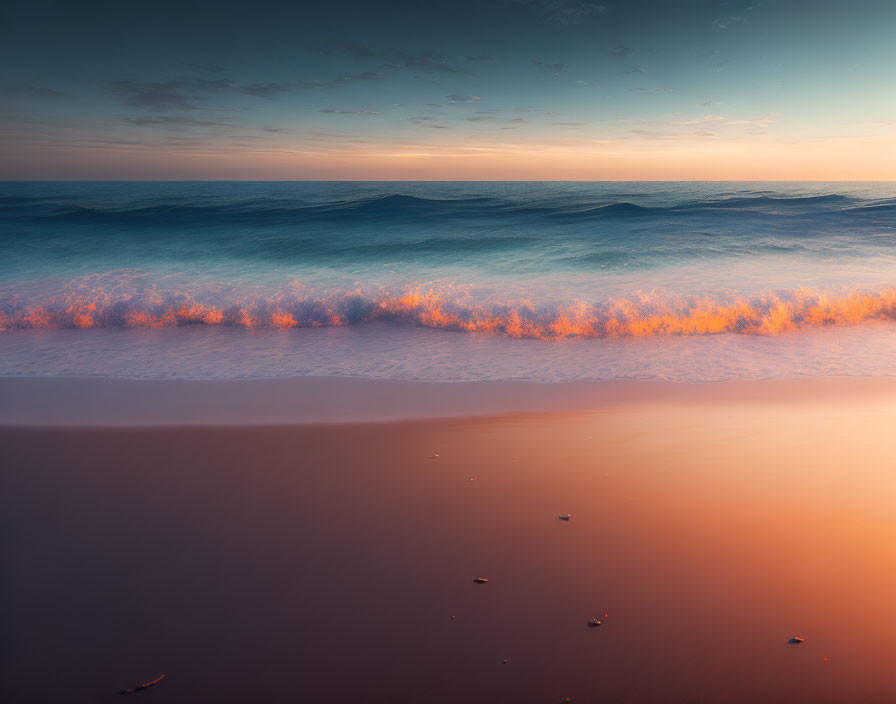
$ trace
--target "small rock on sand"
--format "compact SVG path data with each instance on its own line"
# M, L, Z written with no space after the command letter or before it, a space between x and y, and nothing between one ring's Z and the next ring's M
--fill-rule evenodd
M166 674L162 674L151 681L146 682L129 689L119 691L118 695L124 695L145 690L156 685L166 677Z
M434 459L439 458L439 454L434 454L429 457L430 459Z
M597 627L601 625L602 623L601 621L595 618L589 620L586 625L589 627Z
M571 514L567 514L564 516L558 516L559 521L560 520L569 522L571 518Z
M788 640L788 643L793 644L799 644L805 642L805 639L801 637L795 636L792 637L792 638Z
M487 578L481 577L477 577L473 579L474 583L481 584L487 583L489 581Z

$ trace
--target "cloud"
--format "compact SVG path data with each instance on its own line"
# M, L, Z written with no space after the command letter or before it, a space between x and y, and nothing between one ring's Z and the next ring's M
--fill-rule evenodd
M215 74L224 72L226 69L219 65L211 63L201 64L189 63L185 63L184 65L204 71Z
M382 74L369 71L363 71L363 72L342 76L337 78L332 81L333 84L339 84L354 81L372 81L379 80L383 78Z
M560 63L547 64L539 60L534 60L533 64L537 65L552 71L554 75L558 75L560 71L564 70L567 66L566 64Z
M539 17L565 25L577 24L590 17L607 13L609 9L604 5L588 0L507 0L505 6L521 8Z
M450 126L442 124L440 118L429 116L421 116L409 118L410 121L420 126L436 129L450 129Z
M710 138L719 137L718 133L704 130L699 131L681 132L665 132L643 129L633 129L628 132L636 135L652 139L673 140L687 140L695 137L702 138Z
M462 67L451 64L434 51L425 51L417 54L406 54L402 52L396 52L391 64L381 67L394 69L413 68L428 73L441 72L473 75L470 71Z
M152 110L170 110L174 109L187 110L197 109L199 107L193 103L193 99L164 88L147 88L125 98L123 104L133 107L144 108Z
M494 59L493 57L485 53L482 53L476 56L468 56L466 59L467 62L477 63L493 61Z
M299 81L285 82L259 81L240 85L227 78L212 79L195 77L155 81L148 81L129 79L107 82L104 87L108 92L123 95L123 105L157 111L194 110L199 108L198 104L213 93L234 92L257 97L270 98L295 90L315 89L338 86L352 82L380 80L382 75L371 71L362 72L344 75L328 81Z
M779 116L780 115L769 113L746 119L730 121L726 124L740 126L757 126L766 127L778 122Z
M624 58L630 55L632 51L630 47L623 45L617 45L607 55L619 58Z
M468 69L449 62L446 57L433 50L426 50L415 53L409 53L395 48L376 48L349 40L339 39L331 42L330 46L318 46L314 49L319 53L328 55L339 54L347 55L357 60L375 60L388 62L378 68L383 70L414 69L427 73L453 73L473 75ZM476 57L467 60L475 61Z
M270 97L280 93L289 92L293 87L297 87L297 84L285 84L273 82L254 82L239 88L240 92L260 97ZM313 85L309 84L308 87L319 87L320 84Z
M745 21L745 18L738 16L730 16L730 17L721 19L717 19L713 20L712 24L720 29L726 29L733 24Z
M722 7L726 7L730 8L736 12L738 11L744 14L731 15L713 20L712 24L718 28L723 30L734 24L747 21L745 14L751 12L762 3L758 0L725 0L719 4Z
M333 40L330 47L317 46L313 48L320 54L330 55L337 53L349 55L358 60L379 58L380 53L369 46L343 39Z
M523 118L513 118L509 120L508 121L508 122L518 124L528 124L528 120L527 120Z
M466 96L454 94L446 96L452 104L468 103L481 101L481 98L477 96Z
M381 114L380 112L368 110L351 110L329 109L324 109L317 111L321 113L338 114L370 115L377 115Z
M576 122L551 122L550 125L563 126L574 126L576 127L585 126L586 123Z
M64 94L48 88L25 83L10 82L8 83L0 83L0 93L12 96L32 96L55 97L62 97Z
M226 126L226 123L211 121L194 119L182 116L160 116L152 118L132 118L128 117L122 118L122 121L130 124L142 126L151 125L197 126Z
M105 84L106 91L124 95L124 105L153 110L188 110L197 109L196 101L202 101L205 94L231 89L234 84L228 79L218 79L190 78L155 82L129 79L109 82Z
M633 69L628 71L626 71L621 73L620 75L630 75L646 73L646 69L642 67L637 67Z
M266 82L255 82L240 87L239 92L260 97L272 97L295 89L304 90L338 86L350 82L381 80L382 75L372 72L366 71L360 73L344 75L328 81L297 81L288 83Z
M686 120L670 123L669 124L684 126L687 125L692 125L703 124L711 122L720 122L725 120L725 117L717 115L705 115L688 120Z

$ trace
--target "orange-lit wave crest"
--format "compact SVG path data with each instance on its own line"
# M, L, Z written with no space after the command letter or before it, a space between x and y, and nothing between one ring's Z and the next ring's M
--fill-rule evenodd
M77 292L31 305L0 304L0 330L39 328L92 328L96 327L161 328L192 325L239 326L252 330L342 326L381 321L439 329L502 334L514 338L541 339L637 337L681 335L743 334L772 335L804 328L858 324L870 320L896 320L896 289L832 294L806 289L742 298L677 297L665 295L641 294L611 300L601 304L576 303L542 308L527 302L476 304L416 288L400 295L386 294L367 296L351 293L318 298L263 297L222 306L199 302L187 293L117 299L102 293Z

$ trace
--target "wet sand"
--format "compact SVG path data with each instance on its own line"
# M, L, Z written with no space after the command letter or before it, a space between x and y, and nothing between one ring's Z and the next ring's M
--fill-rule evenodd
M3 616L0 698L9 702L99 702L165 673L157 687L127 696L158 702L564 702L884 702L896 699L896 432L896 395L848 391L780 397L774 386L752 385L748 402L677 397L609 403L598 411L321 426L128 428L0 428ZM797 646L786 643L793 634L807 639Z

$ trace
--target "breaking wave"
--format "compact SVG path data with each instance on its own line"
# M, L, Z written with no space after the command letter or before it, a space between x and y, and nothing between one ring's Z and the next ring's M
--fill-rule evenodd
M90 291L83 286L42 300L25 302L15 299L0 301L0 330L71 328L172 328L197 325L242 327L250 330L350 326L379 321L408 326L503 335L513 338L538 339L692 336L725 334L772 335L803 329L839 325L854 325L873 320L896 320L896 289L827 293L806 288L742 297L673 296L660 293L640 293L595 303L577 302L538 305L524 300L477 303L464 294L448 295L423 287L413 287L400 293L347 291L231 296L215 301L206 296L151 287L141 292L109 294L100 288Z

